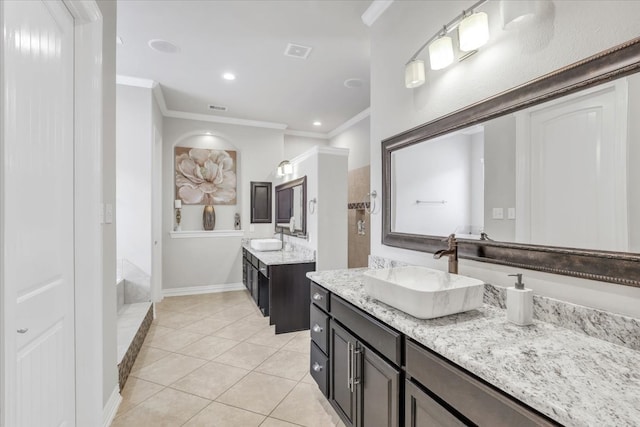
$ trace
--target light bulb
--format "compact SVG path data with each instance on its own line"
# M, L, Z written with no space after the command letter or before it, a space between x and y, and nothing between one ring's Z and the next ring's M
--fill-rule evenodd
M425 72L424 61L420 60L413 60L405 66L405 86L408 88L414 88L420 86L425 83Z
M460 23L458 27L460 47L460 50L466 52L476 50L487 42L489 38L488 19L488 15L483 12L477 12L465 17Z
M453 62L454 57L452 40L451 37L446 36L442 36L431 43L428 48L429 52L431 67L432 70L439 70L445 68Z

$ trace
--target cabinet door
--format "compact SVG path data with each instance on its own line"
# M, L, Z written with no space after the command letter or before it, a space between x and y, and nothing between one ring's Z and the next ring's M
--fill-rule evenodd
M351 426L355 425L356 417L356 397L355 388L351 382L353 371L353 359L352 354L357 342L355 338L338 325L335 321L331 320L330 325L330 401L347 426Z
M251 265L250 271L251 269L251 294L256 304L258 304L259 290L259 276L258 269L252 266Z
M414 384L409 380L405 380L405 427L460 427L465 426L465 424Z
M358 427L399 427L400 384L400 370L384 360L368 347L359 342L356 352L355 380L358 384Z
M272 186L271 182L251 182L251 223L272 223L272 204L271 200L272 190Z

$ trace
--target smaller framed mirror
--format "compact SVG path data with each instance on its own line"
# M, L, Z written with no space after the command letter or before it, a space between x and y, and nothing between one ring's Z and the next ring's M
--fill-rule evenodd
M281 184L275 187L275 201L276 231L299 237L307 237L306 216L306 176Z

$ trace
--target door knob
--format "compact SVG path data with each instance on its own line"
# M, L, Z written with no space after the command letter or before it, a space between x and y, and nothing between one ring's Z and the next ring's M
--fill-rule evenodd
M26 334L24 333L28 332L28 328L19 328L21 329L17 329L17 333L22 334Z

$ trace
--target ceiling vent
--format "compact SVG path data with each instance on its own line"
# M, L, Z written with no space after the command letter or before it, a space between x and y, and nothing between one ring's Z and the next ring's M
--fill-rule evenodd
M292 57L300 59L307 59L312 49L311 47L290 43L286 47L284 54L286 56Z
M214 111L221 112L225 112L229 109L227 108L229 107L210 104L211 105L208 105L209 110Z

